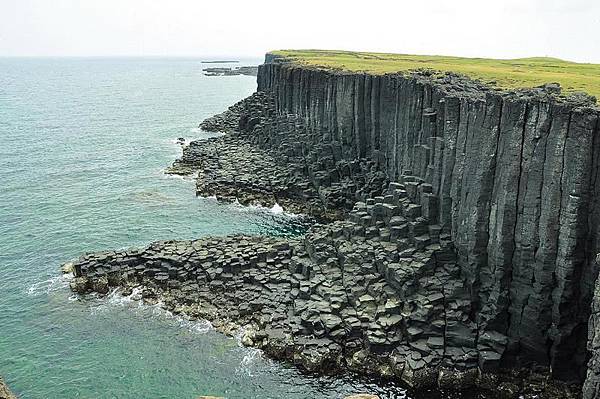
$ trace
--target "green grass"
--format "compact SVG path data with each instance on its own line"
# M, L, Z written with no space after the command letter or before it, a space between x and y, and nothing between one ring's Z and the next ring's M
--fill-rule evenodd
M320 68L379 74L408 71L418 69L429 69L445 72L450 71L466 75L482 81L500 89L528 88L554 82L560 83L564 93L583 91L600 99L600 64L575 63L554 58L538 57L515 59L505 59L466 58L446 56L434 56L357 52L326 50L279 50L270 53L288 58L297 63Z

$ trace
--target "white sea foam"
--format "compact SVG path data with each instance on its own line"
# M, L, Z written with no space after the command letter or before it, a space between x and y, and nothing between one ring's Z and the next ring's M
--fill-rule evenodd
M271 213L278 215L284 213L284 209L277 203L275 203L271 209L270 208Z
M169 140L169 141L171 144L175 144L179 146L182 144L186 144L190 141L189 140L183 137L181 138L185 139L182 141L178 139L180 138L174 139Z
M225 133L217 132L209 132L205 131L198 127L194 127L196 128L190 128L188 133L192 133L193 139L187 140L186 138L186 142L188 142L194 140L206 140L210 138L216 137L220 137L225 135Z
M156 175L157 176L162 178L171 179L176 179L181 181L190 182L194 182L195 180L195 174L187 175L172 174L168 173L166 169L160 169Z
M69 282L72 277L70 274L64 274L45 280L34 283L28 287L26 292L28 296L33 297L50 294L51 292L55 292L66 288L69 286Z
M96 315L105 313L114 310L115 307L126 308L134 313L138 315L174 321L178 327L183 328L193 333L204 334L214 329L210 322L202 319L198 320L192 320L183 315L174 314L164 308L164 304L161 300L154 304L148 304L139 299L141 296L141 288L134 288L131 294L126 296L122 295L122 290L118 288L111 291L107 296L100 298L96 296L97 300L90 304L90 311L92 315Z
M214 329L211 323L207 320L190 320L180 316L175 316L180 326L181 327L195 333L204 334Z
M214 201L218 201L218 200L215 194L211 196L198 196L196 197L205 200Z
M289 218L297 218L301 216L301 215L286 211L282 206L276 203L270 208L260 204L242 205L237 199L233 204L237 210L242 211L258 212L265 213L269 213L273 215L279 216L283 216Z
M260 361L264 360L263 351L259 349L253 348L244 348L245 353L241 361L240 360L240 365L236 368L236 372L245 374L251 377L255 376L253 369L257 364Z

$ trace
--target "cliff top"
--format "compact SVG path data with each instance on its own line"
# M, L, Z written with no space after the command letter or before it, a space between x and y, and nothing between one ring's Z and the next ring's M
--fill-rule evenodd
M391 73L422 69L428 69L462 74L501 89L531 88L549 83L559 83L565 93L583 91L600 99L600 64L576 63L555 58L539 57L515 59L506 59L466 58L446 56L434 56L324 50L277 50L269 53L300 64L326 69L377 74Z

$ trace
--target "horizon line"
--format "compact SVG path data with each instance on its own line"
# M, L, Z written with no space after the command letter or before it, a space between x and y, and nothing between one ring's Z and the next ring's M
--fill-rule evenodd
M91 55L32 55L28 54L18 55L8 55L0 54L0 58L181 58L194 59L221 60L234 61L240 59L251 59L264 58L265 52L261 55L227 55L229 56L221 55L164 55L150 54L146 55L132 54L125 54Z

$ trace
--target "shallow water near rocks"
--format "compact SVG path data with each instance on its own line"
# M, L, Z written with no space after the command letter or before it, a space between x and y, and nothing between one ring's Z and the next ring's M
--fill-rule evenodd
M379 392L382 398L408 398L403 389L349 377L334 378L305 376L292 367L265 359L258 350L241 347L236 339L222 336L203 321L193 322L172 315L156 306L145 306L115 293L105 298L79 299L68 290L68 281L60 273L60 265L84 252L143 245L155 240L182 239L235 233L284 235L301 233L307 227L304 220L276 209L219 204L213 199L195 198L193 180L168 176L162 172L181 152L176 138L196 139L210 136L195 127L203 119L218 112L254 91L256 86L254 77L203 77L201 60L183 59L31 59L0 59L0 373L22 399L49 398L193 398L205 394L237 398L338 398L353 392Z

